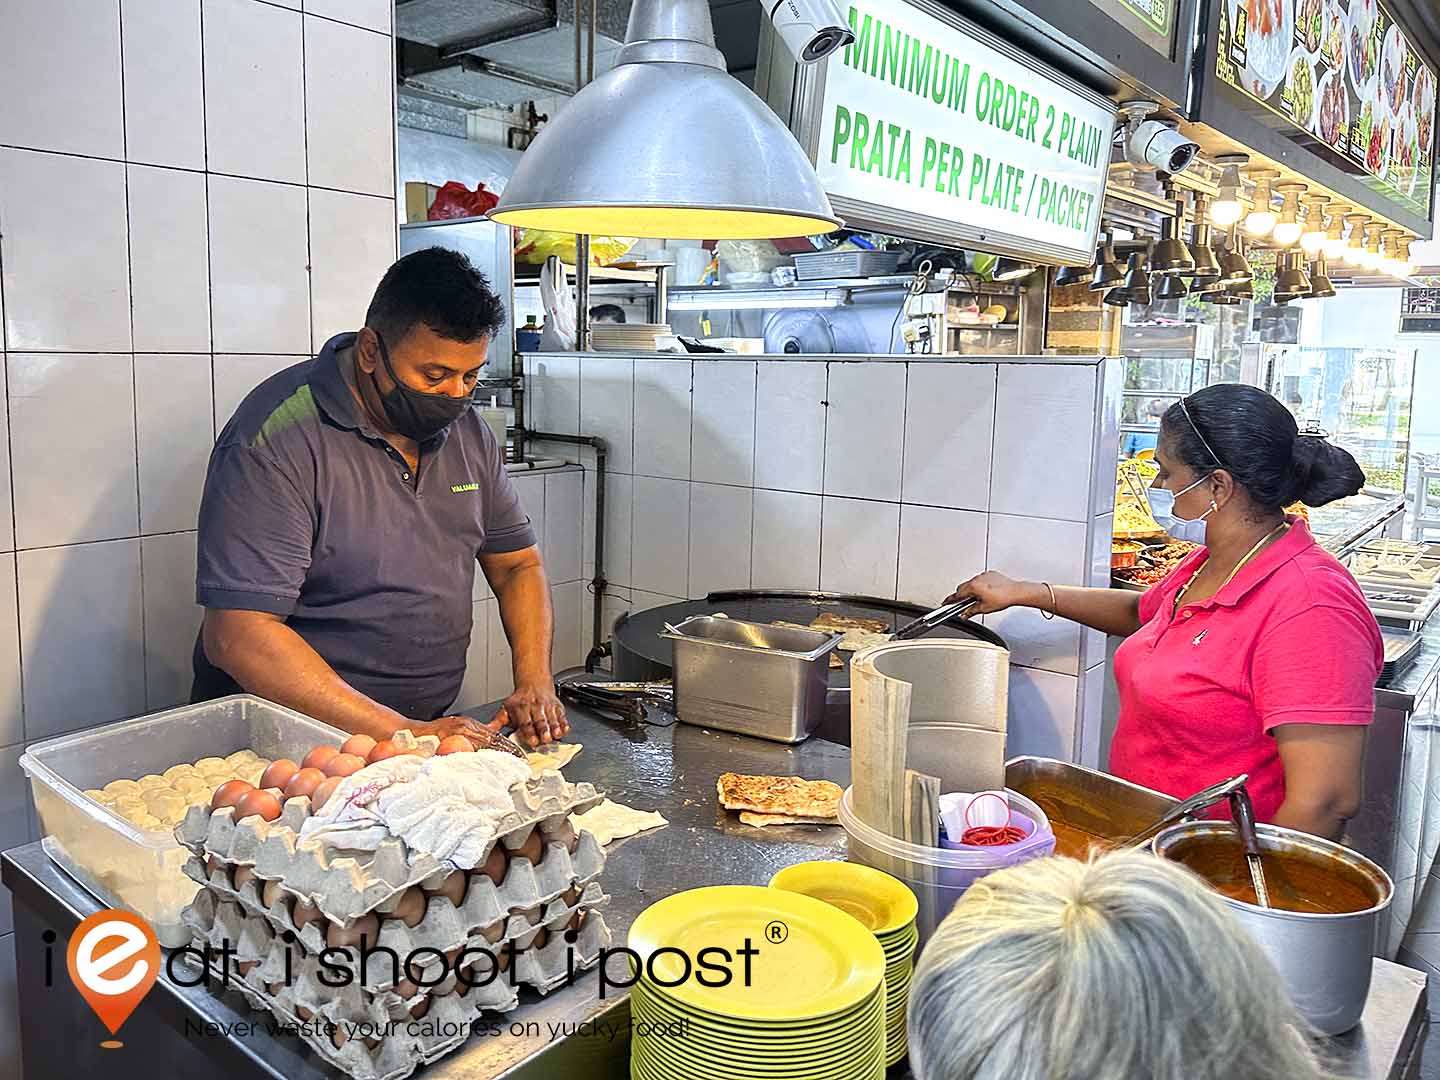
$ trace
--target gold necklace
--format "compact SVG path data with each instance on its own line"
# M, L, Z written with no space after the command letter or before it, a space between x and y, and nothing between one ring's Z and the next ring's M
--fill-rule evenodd
M1232 581L1244 566L1248 564L1268 542L1287 531L1290 523L1285 521L1263 536L1236 564L1222 583L1215 591L1217 593ZM1172 614L1177 611L1190 587L1208 565L1209 561L1208 557L1178 591L1172 606Z

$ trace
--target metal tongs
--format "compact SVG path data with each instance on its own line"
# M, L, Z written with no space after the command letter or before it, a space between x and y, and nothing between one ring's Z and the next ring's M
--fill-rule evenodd
M674 724L674 686L668 681L634 682L611 682L584 680L560 682L556 690L564 700L631 722L640 722L663 726Z
M1116 843L1116 848L1139 847L1151 840L1162 830L1188 816L1202 812L1217 803L1228 798L1236 791L1242 791L1248 780L1248 774L1241 774L1213 785L1178 803L1147 828L1127 839Z
M939 607L902 626L890 636L892 641L903 641L919 637L952 618L963 616L980 602L978 597L969 597L959 601Z

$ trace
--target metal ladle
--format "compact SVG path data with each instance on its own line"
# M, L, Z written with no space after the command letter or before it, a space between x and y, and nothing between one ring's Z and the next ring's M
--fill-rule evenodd
M1272 907L1269 896L1261 855L1261 849L1256 827L1253 805L1247 790L1242 786L1229 794L1233 819L1239 832L1252 885L1256 894L1258 906L1268 909Z
M1143 846L1167 827L1190 815L1199 813L1230 796L1237 791L1242 791L1248 780L1248 774L1241 774L1213 785L1178 803L1145 829L1127 839L1116 842L1115 847L1119 849Z

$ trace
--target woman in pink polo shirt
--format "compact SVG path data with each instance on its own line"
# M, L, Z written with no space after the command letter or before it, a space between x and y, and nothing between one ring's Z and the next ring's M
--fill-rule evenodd
M1015 581L990 571L959 585L954 597L978 596L980 613L1026 605L1126 639L1114 655L1120 710L1108 763L1116 775L1182 798L1231 775L1248 772L1257 818L1335 839L1359 806L1365 730L1373 715L1373 689L1384 659L1380 632L1351 573L1314 541L1304 520L1284 515L1282 508L1298 500L1315 507L1359 491L1364 475L1350 454L1318 437L1300 435L1292 415L1273 397L1254 387L1226 383L1202 389L1171 406L1162 417L1151 496L1158 517L1175 531L1186 522L1203 522L1204 545L1146 593Z

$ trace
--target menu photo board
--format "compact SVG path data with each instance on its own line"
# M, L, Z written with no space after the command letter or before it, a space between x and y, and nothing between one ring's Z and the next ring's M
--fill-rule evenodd
M1220 0L1216 78L1288 123L1282 130L1406 212L1429 218L1433 186L1437 73L1380 0Z
M1091 5L1107 14L1129 30L1138 38L1154 49L1167 57L1171 55L1177 9L1177 0L1087 0Z
M852 224L898 235L1060 263L1088 264L1092 258L1100 220L1115 121L1114 106L951 12L915 0L852 0L846 13L857 40L805 74L813 80L796 128L838 213Z

